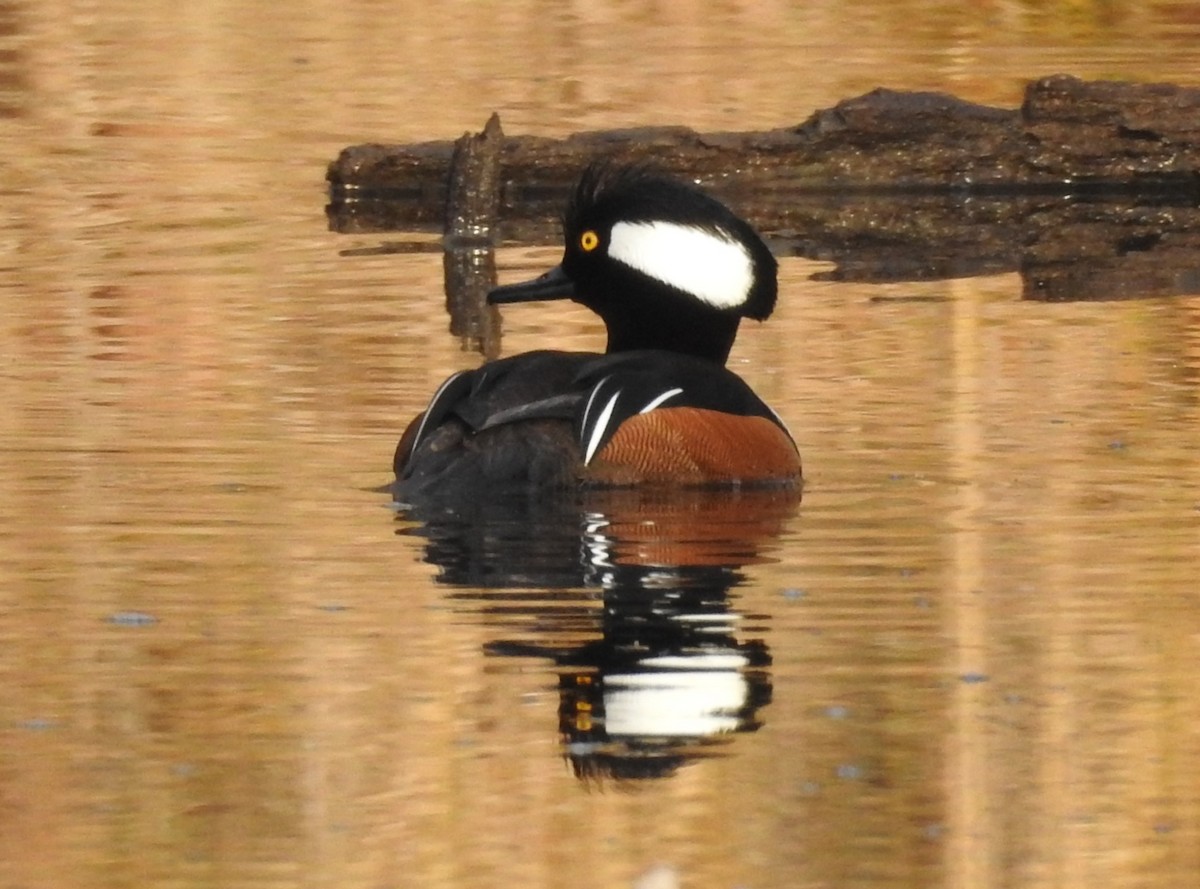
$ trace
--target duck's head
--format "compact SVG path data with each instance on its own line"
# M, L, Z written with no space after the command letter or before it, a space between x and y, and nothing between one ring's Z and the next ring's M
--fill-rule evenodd
M725 363L742 317L764 320L773 310L777 293L777 262L755 230L718 201L693 186L640 169L594 164L585 170L568 203L563 222L565 246L562 263L533 281L496 288L488 296L492 304L570 298L595 311L607 324L609 353L637 349L666 349Z

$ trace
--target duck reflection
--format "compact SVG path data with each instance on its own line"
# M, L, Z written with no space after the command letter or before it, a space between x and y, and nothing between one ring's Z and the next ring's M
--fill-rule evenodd
M716 754L736 733L756 730L761 724L760 710L771 700L770 653L760 637L762 617L737 612L730 594L745 578L740 568L762 561L799 505L800 490L790 489L590 492L553 502L489 499L470 504L430 505L403 513L399 533L424 537L426 560L440 568L439 582L459 588L448 597L484 618L496 634L487 644L487 653L500 657L545 657L558 672L559 723L564 755L578 777L636 779L668 776L692 759Z

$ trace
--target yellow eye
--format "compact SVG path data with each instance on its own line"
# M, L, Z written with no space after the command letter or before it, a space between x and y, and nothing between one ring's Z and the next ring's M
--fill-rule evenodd
M591 230L587 230L580 235L579 242L581 249L586 252L590 252L596 249L600 241L599 237L595 231Z

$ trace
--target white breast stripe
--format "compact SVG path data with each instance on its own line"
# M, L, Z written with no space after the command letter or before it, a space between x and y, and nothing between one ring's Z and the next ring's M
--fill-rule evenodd
M617 400L620 395L619 389L609 400L601 412L592 432L586 447L584 457L584 465L589 465L598 447L614 409Z
M753 283L753 261L746 247L730 235L687 225L660 221L647 222L617 222L611 230L609 256L662 282L682 290L717 308L734 308L744 303Z
M421 442L433 408L437 403L439 399L450 385L467 372L465 371L460 371L453 374L442 383L431 398L413 441L412 452L414 453Z
M645 414L655 409L669 399L683 392L683 388L674 388L658 395L643 407L638 414Z
M611 377L611 375L603 378L595 385L590 393L583 412L583 428L587 428L589 419L594 401L599 393L606 385Z
M780 415L772 408L764 403L764 405L778 424L789 437L792 437L790 431Z

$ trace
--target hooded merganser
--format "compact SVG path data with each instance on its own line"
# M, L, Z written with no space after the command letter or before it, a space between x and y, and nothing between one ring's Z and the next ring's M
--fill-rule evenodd
M606 354L538 350L491 362L448 378L401 437L394 458L396 500L410 503L448 488L467 492L485 487L532 488L653 484L702 485L796 483L802 471L797 448L779 417L736 375L724 367L742 317L767 319L777 299L776 261L755 230L719 202L691 186L637 168L587 167L568 203L563 222L565 249L561 263L535 280L493 289L487 297L492 304L570 298L595 311L605 322L609 339Z

